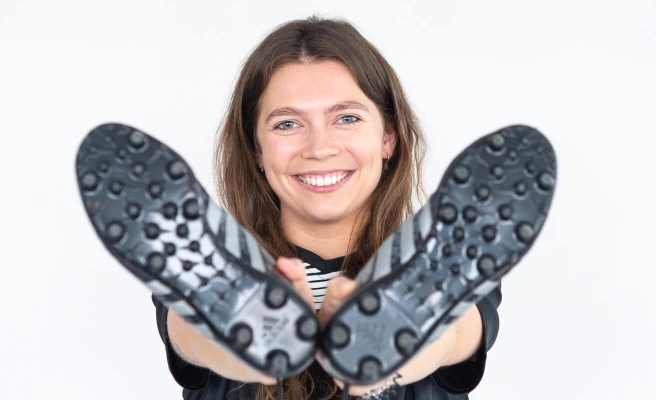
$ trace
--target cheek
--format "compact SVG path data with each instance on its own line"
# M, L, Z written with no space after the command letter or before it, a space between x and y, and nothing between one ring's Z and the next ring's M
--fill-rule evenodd
M370 167L374 166L377 160L382 157L381 147L377 147L373 145L373 140L367 140L365 141L360 141L356 143L351 143L350 148L350 152L355 155L358 163L363 167Z
M263 154L265 162L273 166L277 169L286 169L292 160L298 152L298 147L289 141L279 140L270 140L262 146L264 147Z

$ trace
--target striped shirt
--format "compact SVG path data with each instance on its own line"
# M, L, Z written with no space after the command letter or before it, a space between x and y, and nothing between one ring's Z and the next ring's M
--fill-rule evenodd
M340 271L345 256L340 257L328 260L323 259L316 254L299 246L295 246L297 251L298 256L304 263L307 279L312 292L314 302L315 310L319 310L323 301L327 286L329 281L333 278L340 275Z
M339 271L326 273L323 273L306 262L304 263L308 281L313 294L315 310L319 310L323 301L325 293L329 280L341 274Z

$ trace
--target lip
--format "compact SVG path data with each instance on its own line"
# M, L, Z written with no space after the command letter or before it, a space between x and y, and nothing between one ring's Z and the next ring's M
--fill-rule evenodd
M316 193L327 193L335 191L339 189L343 186L349 181L352 176L354 171L348 171L349 172L345 179L333 185L327 186L315 186L309 185L300 180L300 178L296 175L294 175L294 180L300 184L303 188L309 191ZM304 173L300 175L305 175ZM343 172L347 171L342 170Z
M352 170L314 170L312 171L308 171L296 174L296 175L300 175L304 176L309 175L319 175L323 176L328 174L335 173L352 172Z

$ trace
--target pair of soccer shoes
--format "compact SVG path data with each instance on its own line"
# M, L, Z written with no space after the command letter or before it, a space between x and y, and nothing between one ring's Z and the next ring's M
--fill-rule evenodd
M216 206L194 176L190 167L176 152L143 131L121 124L104 124L91 131L79 147L76 163L78 183L85 209L100 239L113 256L152 291L153 295L214 343L260 372L279 379L297 375L311 364L319 348L325 355L320 364L336 378L353 385L368 385L388 376L434 340L467 309L493 290L531 247L544 224L553 196L556 179L556 161L554 151L547 139L535 129L518 124L484 136L468 147L451 163L438 188L426 205L388 238L357 276L358 289L348 297L321 333L314 312L289 283L272 274L275 261L231 215ZM372 342L369 327L383 329Z

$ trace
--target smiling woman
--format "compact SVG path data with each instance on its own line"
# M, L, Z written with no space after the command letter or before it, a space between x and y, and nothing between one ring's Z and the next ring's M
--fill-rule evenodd
M425 139L394 70L375 47L347 21L312 18L284 23L266 37L249 56L241 71L217 139L216 158L216 176L218 197L222 205L278 262L277 266L306 300L319 311L317 319L322 326L355 286L353 279L389 236L413 215L413 194L425 202L421 173L425 152ZM184 399L270 399L276 390L269 378L245 372L243 381L226 378L239 376L244 367L222 354L221 363L208 359L213 348L203 337L193 333L181 319L156 302L160 332L168 350L170 370L178 383L185 387ZM483 317L486 339L479 348L481 321L478 312L469 313L470 348L462 350L462 360L475 351L474 358L453 366L450 371L436 370L443 358L435 352L418 357L423 374L405 382L397 394L386 392L396 399L462 398L481 381L486 352L496 337L496 301L488 301ZM334 398L342 385L315 360L302 374L282 381L284 398L294 400ZM439 341L441 348L452 349L454 328L445 340ZM366 388L356 386L342 394L364 394ZM368 389L380 389L385 382L380 382ZM280 257L297 258L292 263Z
M305 59L298 62L283 65L274 72L261 98L256 137L258 145L256 149L256 162L266 173L268 182L279 199L282 225L290 241L308 249L324 243L321 257L330 258L344 255L347 250L348 235L354 225L358 211L362 209L379 182L382 170L381 160L391 156L396 142L394 127L387 127L377 106L363 93L349 69L341 62L326 60L321 61ZM329 240L301 232L321 232L320 226L334 223L334 232L341 232L341 241L332 234Z

